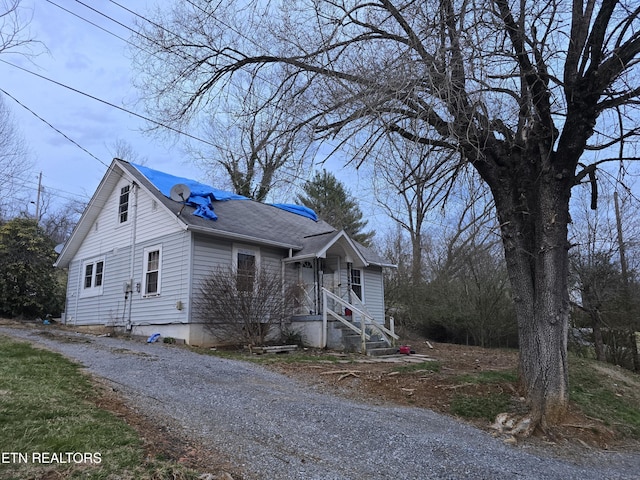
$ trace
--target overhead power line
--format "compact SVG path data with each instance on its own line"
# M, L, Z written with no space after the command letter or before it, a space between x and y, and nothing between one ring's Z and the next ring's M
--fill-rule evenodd
M63 132L54 126L46 120L24 104L12 95L5 91L4 89L0 88L0 92L1 92L13 100L22 107L28 111L55 131L89 155L108 168L108 165L99 158L78 143ZM4 60L0 60L6 63Z
M177 133L212 146L216 147L218 145L185 132L159 121L153 119L144 115L134 112L125 108L82 91L32 71L20 66L14 64L5 60L0 59L1 62L40 78L69 90L92 99L99 102L134 116Z
M122 37L117 34L78 14L56 3L51 0L46 0L47 2L68 13L69 14L74 16L103 31L108 34L113 36L133 46L133 44L126 38ZM109 17L108 17L106 17L115 22L117 22Z

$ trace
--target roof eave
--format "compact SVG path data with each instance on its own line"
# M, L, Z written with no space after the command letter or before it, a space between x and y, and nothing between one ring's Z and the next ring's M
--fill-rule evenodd
M73 257L84 237L87 233L90 226L86 227L86 222L96 219L100 209L104 206L105 200L102 194L109 195L106 190L111 175L113 175L115 166L119 166L117 161L114 159L108 168L101 181L86 207L67 241L65 243L58 257L54 263L54 267L67 268L70 264ZM100 200L102 200L102 205L97 205ZM82 239L77 238L82 234Z
M251 243L287 249L301 250L302 246L300 245L285 243L252 236L218 230L192 225L187 225L187 230L196 233L204 234L209 236L225 238L233 240L238 240Z

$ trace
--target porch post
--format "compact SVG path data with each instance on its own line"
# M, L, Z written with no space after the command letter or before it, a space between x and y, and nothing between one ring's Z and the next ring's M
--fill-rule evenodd
M364 314L361 314L360 316L361 342L361 352L362 354L366 354L366 320Z
M327 300L325 292L323 288L322 295L322 321L321 344L321 348L327 348L327 324L328 326L327 317L327 312L326 308Z

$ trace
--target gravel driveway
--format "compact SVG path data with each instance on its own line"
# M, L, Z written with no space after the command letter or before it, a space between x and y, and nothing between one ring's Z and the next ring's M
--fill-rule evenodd
M522 448L508 446L484 432L428 410L389 406L373 406L332 396L256 365L197 354L178 347L130 340L59 332L62 336L43 335L43 331L0 328L0 333L43 345L83 364L94 374L117 383L120 392L153 418L170 418L182 425L186 433L230 456L243 468L248 478L263 479L560 479L640 479L640 455L627 453L594 452L579 465L552 458L541 457Z

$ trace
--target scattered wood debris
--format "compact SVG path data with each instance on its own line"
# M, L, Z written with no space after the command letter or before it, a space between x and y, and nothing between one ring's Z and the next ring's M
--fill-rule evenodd
M250 351L251 353L261 355L259 354L274 353L286 353L297 350L298 345L280 345L276 346L271 346L255 347L249 346Z
M335 374L340 375L336 381L340 381L348 377L354 377L359 378L359 374L362 372L358 370L332 370L330 371L320 372L320 375L326 375Z
M329 370L331 371L320 372L320 375L340 374L345 374L349 373L358 374L362 372L359 370Z

